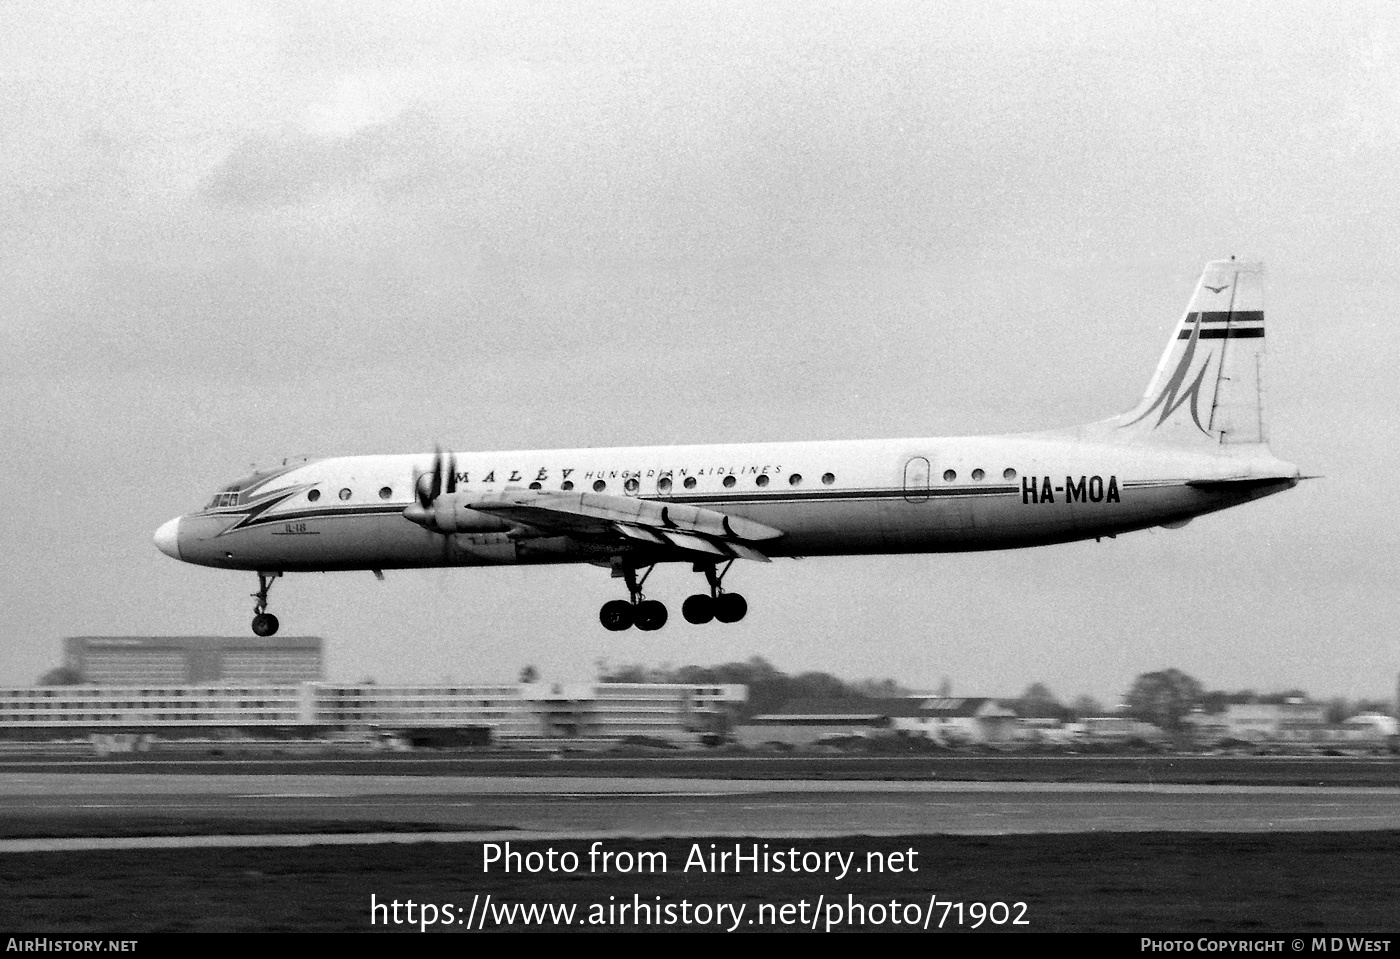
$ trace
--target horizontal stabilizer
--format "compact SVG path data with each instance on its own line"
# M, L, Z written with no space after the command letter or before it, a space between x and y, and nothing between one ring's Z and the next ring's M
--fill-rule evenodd
M1240 492L1277 486L1281 488L1290 488L1298 484L1299 478L1295 477L1244 477L1238 478L1187 481L1187 486L1208 491L1225 491Z

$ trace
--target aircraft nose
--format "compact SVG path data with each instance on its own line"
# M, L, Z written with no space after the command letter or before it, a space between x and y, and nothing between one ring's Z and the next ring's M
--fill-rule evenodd
M159 550L166 555L178 560L182 559L179 547L179 534L180 518L175 518L160 526L154 535L154 543Z

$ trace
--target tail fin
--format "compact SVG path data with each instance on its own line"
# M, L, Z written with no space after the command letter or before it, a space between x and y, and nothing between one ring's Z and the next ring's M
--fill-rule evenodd
M1143 398L1133 410L1111 421L1119 438L1135 441L1179 445L1265 444L1261 375L1264 350L1263 265L1225 260L1207 263L1184 317L1177 326Z

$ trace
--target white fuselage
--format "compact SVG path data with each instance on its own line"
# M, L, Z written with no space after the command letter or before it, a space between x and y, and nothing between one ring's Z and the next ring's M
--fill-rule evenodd
M1100 537L1161 525L1175 528L1194 517L1289 489L1300 481L1297 468L1274 457L1267 448L1261 382L1265 335L1261 265L1219 259L1208 263L1138 405L1117 417L1061 431L977 437L341 457L289 463L233 483L200 512L172 520L156 531L155 544L168 555L197 564L258 572L253 630L262 637L277 632L277 618L266 612L270 583L284 572L578 562L601 564L626 581L630 600L604 603L598 618L608 630L660 629L669 616L663 603L643 597L640 583L656 563L688 562L705 575L708 592L687 597L681 613L692 624L739 622L748 602L721 583L733 560L823 555L968 551L1027 547Z
M982 437L495 452L454 454L458 491L490 493L513 489L604 493L708 508L781 530L783 536L762 545L771 557L1003 549L1056 543L1181 522L1296 485L1298 470L1272 457L1263 446L1182 449L1116 442L1081 429L1067 432ZM173 520L156 539L163 550L187 562L226 568L275 572L563 562L606 562L611 550L574 537L485 524L481 532L438 533L407 521L402 512L413 502L415 479L433 468L433 454L327 457L253 475L198 512Z

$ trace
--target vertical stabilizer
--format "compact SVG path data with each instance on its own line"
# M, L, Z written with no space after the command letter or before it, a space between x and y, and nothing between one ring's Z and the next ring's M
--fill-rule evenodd
M1262 361L1264 352L1263 265L1224 260L1208 263L1187 309L1172 337L1143 398L1133 410L1111 421L1120 438L1133 441L1181 445L1263 444L1266 440L1262 407Z

